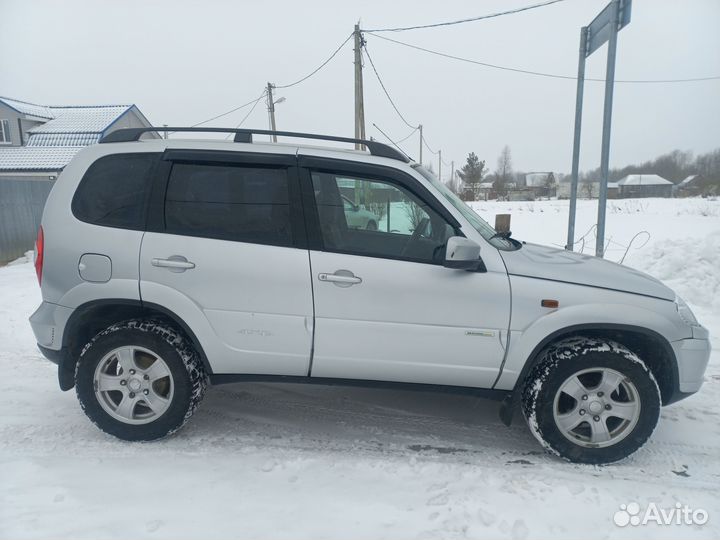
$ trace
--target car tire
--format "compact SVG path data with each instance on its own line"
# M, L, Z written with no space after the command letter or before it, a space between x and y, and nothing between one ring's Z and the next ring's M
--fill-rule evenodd
M661 403L659 387L651 371L639 357L621 344L608 340L583 337L573 337L552 345L542 352L539 361L533 369L522 390L522 409L531 431L546 450L571 462L593 464L611 463L626 457L638 450L649 438L658 422Z
M198 353L181 333L166 323L147 320L129 320L111 326L98 334L83 348L75 370L75 383L78 400L85 413L102 431L127 441L149 441L169 436L181 428L194 413L203 397L207 386L207 377Z
M378 230L378 226L377 222L371 220L367 223L366 228L366 230L372 231L376 231Z

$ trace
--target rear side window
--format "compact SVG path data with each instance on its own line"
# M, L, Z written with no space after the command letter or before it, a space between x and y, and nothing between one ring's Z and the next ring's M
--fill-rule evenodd
M266 168L253 166L198 163L175 163L172 168L167 189L165 208L166 233L281 246L291 246L293 242L290 219L288 176L286 169Z
M151 185L151 171L158 157L156 153L140 153L138 154L118 154L102 157L91 165L81 181L72 201L72 211L76 218L89 223L105 226L142 230L145 223L145 208Z

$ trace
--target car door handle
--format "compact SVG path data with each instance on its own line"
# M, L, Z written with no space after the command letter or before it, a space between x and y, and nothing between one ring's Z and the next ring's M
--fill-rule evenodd
M362 283L362 279L354 275L351 271L345 270L338 270L332 274L326 273L322 273L318 274L318 280L326 282L331 282L340 287L349 287L353 285Z
M189 269L194 269L196 265L192 262L189 262L184 256L174 255L167 258L153 258L151 261L152 266L167 268L172 271L177 272L182 272Z

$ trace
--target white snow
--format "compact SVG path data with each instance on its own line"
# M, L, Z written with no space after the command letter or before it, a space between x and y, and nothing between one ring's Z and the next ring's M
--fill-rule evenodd
M213 538L404 538L712 538L720 536L720 352L720 202L695 199L611 201L608 216L609 259L619 260L632 236L644 229L650 234L645 246L631 249L625 262L664 280L688 300L700 321L710 329L715 349L700 393L663 410L659 426L645 448L621 463L600 467L573 465L544 453L520 418L508 429L497 419L497 404L470 397L372 389L330 388L255 383L213 387L189 424L171 439L149 444L124 443L101 433L84 416L72 392L59 392L55 368L37 352L27 318L41 300L31 262L27 260L0 269L0 538L157 539ZM511 211L513 235L526 241L564 245L568 201L537 202L475 203L476 209L492 223L495 213ZM634 502L672 508L678 502L710 513L705 526L615 526L612 518L621 505ZM577 237L589 229L595 215L595 201L579 202ZM586 239L585 252L593 252L593 234Z

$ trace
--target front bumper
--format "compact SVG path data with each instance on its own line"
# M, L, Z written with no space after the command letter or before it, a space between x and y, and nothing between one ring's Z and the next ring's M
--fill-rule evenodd
M710 356L711 348L708 331L702 326L693 327L693 337L689 339L685 339L673 342L671 344L675 353L678 370L678 391L683 394L690 394L698 391L703 383L703 378Z

